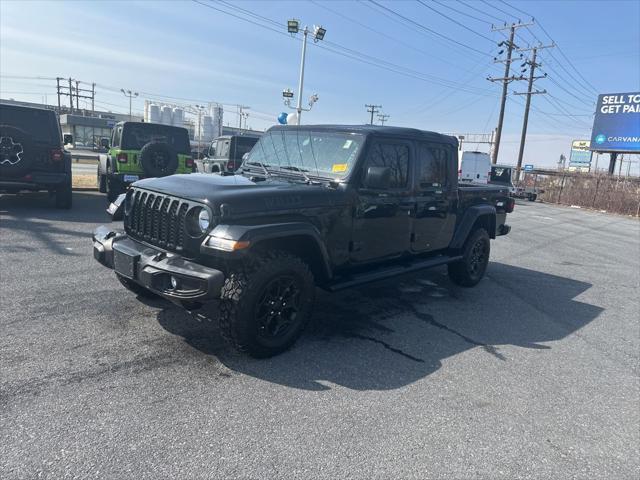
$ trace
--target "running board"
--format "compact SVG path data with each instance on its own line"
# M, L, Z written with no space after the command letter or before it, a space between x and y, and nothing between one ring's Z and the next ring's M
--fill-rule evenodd
M438 266L450 263L462 259L462 256L448 256L440 255L435 257L400 266L396 265L388 267L383 267L373 271L350 275L345 278L341 278L335 283L330 284L326 286L326 290L333 292L375 281L424 269Z

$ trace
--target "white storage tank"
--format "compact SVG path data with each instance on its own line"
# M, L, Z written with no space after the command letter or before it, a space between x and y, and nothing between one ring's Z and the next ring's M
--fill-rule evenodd
M184 110L180 108L176 107L177 108L173 108L172 117L172 123L173 125L178 127L182 127L184 122Z
M145 100L144 105L144 113L143 118L145 122L148 122L149 120L149 101L147 100Z
M214 133L213 117L209 115L204 115L202 118L202 140L208 142L212 141L214 138L215 131Z
M166 105L161 107L161 121L160 123L167 125L171 125L172 123L172 107Z
M223 119L223 106L218 105L213 107L212 111L213 115L213 121L214 139L222 135Z
M149 104L148 122L153 123L160 123L161 119L161 115L160 106L156 104L151 104L150 106Z

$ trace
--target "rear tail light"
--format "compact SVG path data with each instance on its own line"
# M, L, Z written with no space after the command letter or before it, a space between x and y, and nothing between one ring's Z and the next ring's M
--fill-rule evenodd
M185 166L188 167L193 167L194 163L193 158L191 157L186 157L185 160Z
M117 156L117 161L120 163L127 163L128 161L128 155L125 153L119 153Z
M515 199L511 198L508 198L505 208L506 213L511 213L514 211L515 203Z
M51 149L50 157L52 161L62 161L64 157L63 151L60 149L53 149L52 151Z
M229 160L227 164L227 170L230 171L235 171L236 166L234 161L233 160Z

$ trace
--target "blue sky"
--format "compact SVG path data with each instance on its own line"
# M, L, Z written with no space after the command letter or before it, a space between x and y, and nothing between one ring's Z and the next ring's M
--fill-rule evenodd
M491 31L491 25L534 18L540 24L519 30L518 45L524 47L539 40L550 44L549 34L560 47L541 52L542 71L549 74L535 85L551 94L534 96L524 162L552 166L562 152L567 156L572 138L588 138L597 93L640 91L640 1L473 1L456 2L448 0L400 1L248 1L223 3L200 0L212 9L191 1L94 2L41 2L0 0L0 95L5 98L55 102L55 81L15 77L70 77L98 84L96 101L99 108L125 112L129 107L119 88L143 91L133 110L142 111L142 98L160 95L228 104L225 120L237 125L233 104L250 105L248 125L260 129L270 126L279 112L285 111L280 94L285 86L296 90L301 41L269 29L286 30L286 19L295 17L310 25L321 24L327 29L326 42L309 45L304 97L317 92L321 98L312 111L303 115L303 123L363 123L369 120L363 104L381 104L392 125L410 126L444 132L489 132L497 123L500 85L487 82L486 76L502 76L502 65L492 62L503 34ZM509 95L500 160L508 164L516 161L525 98ZM508 91L527 91L525 82L513 82ZM268 27L267 29L213 9L220 9Z

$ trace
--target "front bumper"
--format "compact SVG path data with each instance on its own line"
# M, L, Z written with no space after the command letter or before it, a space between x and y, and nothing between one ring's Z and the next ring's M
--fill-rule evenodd
M4 176L0 177L0 190L29 190L33 191L49 189L58 187L67 183L70 181L70 176L68 173L60 172L33 172L22 177L14 178Z
M172 301L205 303L219 298L221 289L225 279L222 271L207 267L185 259L180 255L149 247L128 237L124 232L116 232L103 225L94 230L93 239L93 248L94 258L105 266L115 270L115 272ZM172 278L176 282L176 286L172 286Z

